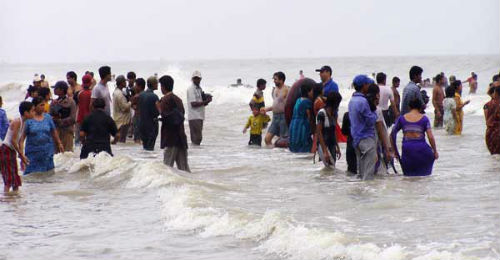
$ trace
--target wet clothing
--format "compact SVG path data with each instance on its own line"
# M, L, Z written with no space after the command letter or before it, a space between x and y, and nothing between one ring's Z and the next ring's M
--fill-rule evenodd
M425 142L425 134L428 128L430 130L430 121L425 115L418 122L410 122L406 120L404 116L400 116L396 122L391 134L393 142L396 143L397 138L397 134L401 129L405 133L416 133L420 136L413 138L403 137L402 152L400 163L405 176L426 176L431 174L435 158L433 151L429 145ZM397 146L396 145L395 150L398 155Z
M203 127L203 120L199 119L195 120L189 120L190 136L191 142L196 145L200 145L202 141L203 137L202 135Z
M249 145L256 145L261 146L262 144L262 135L260 134L250 134L250 138L248 144Z
M73 146L76 118L76 105L74 100L64 95L53 101L50 106L50 113L52 116L56 125L57 130L65 151L73 151Z
M348 106L349 118L351 125L351 135L353 139L353 147L356 147L362 139L369 138L375 138L375 124L377 117L376 113L370 109L369 104L363 93L357 92L353 94Z
M100 82L92 89L91 99L92 98L93 99L102 98L105 102L105 106L104 111L107 115L111 116L111 97L108 86L104 85Z
M455 130L456 123L452 113L454 113L453 110L456 109L456 103L454 98L445 98L443 103L444 103L443 109L444 113L443 117L445 129L447 134L452 135L454 134Z
M4 140L7 133L9 126L9 122L6 113L4 109L0 108L0 139L3 140Z
M118 129L122 128L124 126L128 126L131 122L131 104L124 95L122 91L118 88L116 88L113 93L113 118L115 122ZM126 137L127 131L126 133L125 131L125 139Z
M160 102L161 114L162 118L161 135L161 143L160 148L162 149L166 147L176 147L184 149L188 149L187 138L185 132L184 124L184 120L178 125L172 125L165 121L169 116L170 113L178 113L183 116L185 115L184 107L181 99L176 95L172 93L162 97Z
M262 115L260 114L256 116L252 115L250 116L245 127L246 128L250 127L250 136L249 145L256 145L261 146L262 140L262 131L266 124L270 121L270 117L267 115Z
M375 169L376 169L377 153L377 146L376 142L375 137L369 137L361 140L355 148L356 157L358 174L359 178L363 180L370 180L374 179Z
M435 115L434 120L434 127L437 128L443 127L444 107L444 103L445 94L442 88L441 87L436 85L433 90L433 94L432 99L435 111L434 110ZM438 114L439 111L439 116Z
M159 124L158 123L158 119L159 113L157 109L156 104L159 100L158 96L151 89L147 89L140 94L138 98L138 105L140 116L140 125L139 129L141 133L141 137L143 144L143 148L146 150L154 150L154 147L158 133Z
M335 92L339 92L339 88L336 82L334 82L331 78L324 84L323 89L323 94L326 98L330 93Z
M141 140L140 129L140 114L138 104L138 100L139 94L135 94L135 95L131 97L130 102L131 100L131 106L134 110L133 119L132 117L133 125L133 129L134 141L138 141Z
M310 111L310 115L312 116L312 103L309 99L305 98L299 98L296 102L293 112L292 120L290 124L289 135L289 151L296 153L306 153L311 152L312 145L310 120L307 115L307 111Z
M424 100L420 91L420 87L416 85L417 84L411 81L410 81L403 91L403 95L401 107L401 115L403 115L409 112L410 110L409 106L409 102L417 98L421 100L422 104L425 104Z
M164 164L168 165L171 167L175 166L174 165L174 161L177 166L178 169L183 171L190 172L190 169L188 163L187 149L182 148L174 146L171 147L166 147L164 151Z
M50 115L45 113L42 120L30 119L25 122L24 131L26 136L25 153L26 157L30 160L30 164L25 168L24 175L34 172L46 172L55 168L53 158L55 150L54 140L53 142L52 132L56 130L56 127Z
M265 107L265 103L264 99L263 92L262 90L257 89L254 94L249 104L252 108L254 107L258 109L259 110L264 107Z
M491 154L500 154L500 102L494 99L485 104L484 108L486 116L486 133L485 138L487 147Z
M115 136L117 133L117 128L115 123L111 117L107 115L104 111L100 109L95 109L90 115L86 117L81 126L81 131L85 132L86 137L81 150L80 159L88 158L89 153L98 153L102 151L105 151L111 155L113 155L111 150L110 141L110 136Z
M20 186L22 186L22 182L20 177L18 173L17 154L15 150L4 144L0 144L0 170L2 175L3 181L5 186L13 187L15 189Z
M336 125L337 119L335 116L329 117L325 109L323 108L318 111L316 118L316 126L321 125L322 127L322 131L323 139L330 155L330 159L333 161L329 164L335 164L336 158L336 147L337 143L336 132ZM324 155L322 149L318 136L317 145L320 156Z
M203 102L203 92L200 86L197 86L193 84L187 89L187 93L188 115L188 120L204 120L205 118L205 107L206 106L202 105L198 107L194 107L190 104L193 102Z
M463 103L461 97L462 96L458 93L455 93L456 111L457 117L454 134L457 135L461 135L463 127L464 112L463 111Z
M342 132L346 137L347 135L346 152L347 170L352 173L357 173L357 163L355 150L353 146L353 140L351 134L351 130L349 117L349 113L347 112L346 112L343 117L342 126Z

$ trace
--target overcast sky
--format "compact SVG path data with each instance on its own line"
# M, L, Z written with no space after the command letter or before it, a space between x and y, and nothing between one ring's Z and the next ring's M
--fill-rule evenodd
M0 62L70 62L138 60L150 60L162 58L169 60L234 58L309 57L360 56L441 55L476 54L500 54L500 0L421 0L417 1L395 0L301 0L172 0L156 1L148 0L122 1L89 0L85 1L59 0L0 0Z

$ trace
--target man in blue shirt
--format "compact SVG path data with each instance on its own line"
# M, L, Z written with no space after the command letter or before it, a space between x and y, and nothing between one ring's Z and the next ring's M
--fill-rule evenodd
M409 102L415 99L420 99L422 104L426 104L424 100L420 91L420 87L416 84L420 84L422 80L422 76L423 70L422 68L417 66L412 66L409 72L410 81L403 91L402 101L401 106L401 115L407 114L410 110L409 106ZM425 105L424 108L425 110Z
M353 95L348 106L349 118L351 125L351 133L353 140L353 146L355 150L358 164L358 169L359 177L363 180L370 180L374 178L376 160L377 156L375 133L375 125L377 118L376 111L376 104L369 104L369 103L365 96L368 90L369 85L375 83L365 75L358 75L353 79L353 84L356 91Z
M339 89L337 83L332 80L332 70L330 66L325 65L319 69L316 70L316 72L320 72L320 78L323 85L323 97L327 97L329 93L334 92L339 92Z

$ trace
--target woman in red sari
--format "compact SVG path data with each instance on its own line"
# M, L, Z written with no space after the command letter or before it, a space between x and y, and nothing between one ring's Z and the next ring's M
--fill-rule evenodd
M486 121L486 133L485 138L487 147L491 154L500 154L500 87L495 87L492 94L492 98L489 102L485 104L484 108L484 112Z

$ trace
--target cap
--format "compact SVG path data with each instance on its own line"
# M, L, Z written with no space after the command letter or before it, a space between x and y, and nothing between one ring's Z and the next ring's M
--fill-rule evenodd
M126 80L125 76L121 75L120 74L117 78L116 76L115 82L116 80L116 85L118 85L124 82L126 82Z
M41 81L41 77L37 74L35 74L33 80L33 82L37 82Z
M202 78L201 73L201 72L197 70L193 72L192 77L192 78L199 77L197 78Z
M357 75L353 80L353 85L356 86L361 86L365 84L371 84L375 82L366 75Z
M89 87L91 85L92 81L92 76L89 74L85 74L82 78L82 83L83 87Z
M316 69L316 72L322 72L327 71L331 73L332 73L332 70L330 66L326 65L324 67L323 65L320 69Z
M68 84L64 81L59 81L51 88L58 89L62 89L67 90L68 88Z

